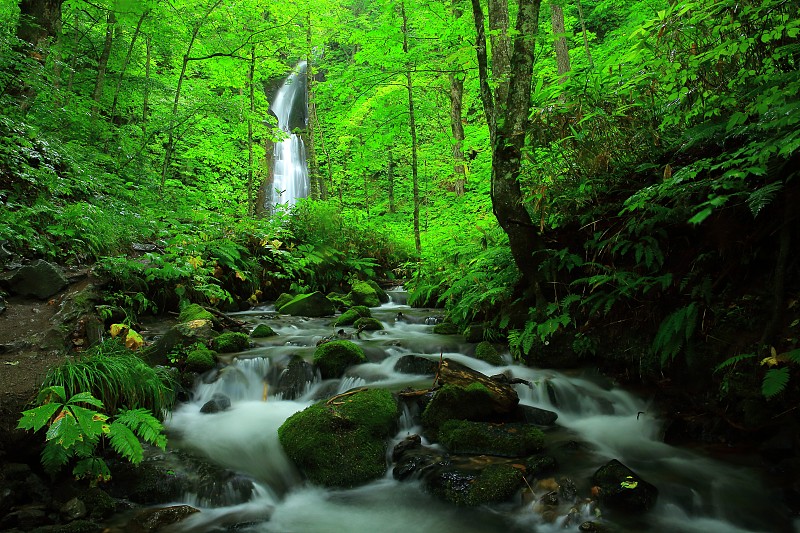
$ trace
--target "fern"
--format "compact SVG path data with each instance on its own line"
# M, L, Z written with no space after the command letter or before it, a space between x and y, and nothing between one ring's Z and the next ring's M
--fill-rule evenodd
M789 380L789 368L783 367L784 368L773 369L769 369L764 376L762 384L762 393L767 399L775 396L784 390Z
M124 424L116 420L110 427L108 435L111 446L118 453L133 464L137 464L143 460L143 452L141 444L133 431Z
M777 194L783 187L783 182L774 182L764 186L751 193L747 199L747 204L753 216L756 217L764 207L770 204Z
M725 368L736 365L738 363L745 360L754 358L758 355L754 353L747 353L734 356L727 359L715 367L714 372L716 372Z
M698 313L697 303L693 302L688 305L673 312L664 319L661 324L651 347L652 352L660 355L661 364L663 365L667 362L673 360L681 351L692 336L697 325Z

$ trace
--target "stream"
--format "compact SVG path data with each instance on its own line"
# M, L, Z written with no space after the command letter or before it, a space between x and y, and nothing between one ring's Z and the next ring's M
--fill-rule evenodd
M393 368L401 356L415 353L438 361L441 354L490 376L505 371L534 385L515 384L521 403L558 412L556 425L547 429L547 452L557 458L560 466L557 477L567 476L576 484L580 500L589 496L592 474L610 459L618 459L660 490L656 507L642 516L603 515L599 521L615 532L687 532L718 533L794 531L779 494L755 468L727 463L661 442L662 425L646 399L636 397L589 370L568 373L517 366L506 353L504 367L494 367L469 356L475 349L460 336L435 336L423 319L437 314L438 310L413 309L401 303L390 303L371 310L387 330L363 333L355 341L365 349L369 362L351 368L342 380L310 381L304 394L292 401L273 396L279 371L294 353L310 361L317 341L334 333L330 318L311 319L277 315L270 306L235 315L252 326L266 322L279 335L256 341L257 347L232 356L230 365L212 383L198 382L191 401L178 406L167 423L170 446L189 451L255 481L256 489L247 501L209 501L187 493L183 502L202 510L180 523L179 531L222 531L300 533L367 532L466 533L578 531L580 522L597 519L590 504L576 504L573 511L580 518L566 529L561 525L571 506L559 509L560 515L550 522L522 499L491 507L464 508L445 503L424 492L418 482L393 480L389 457L385 477L354 489L327 489L305 483L282 451L276 431L289 416L321 399L360 386L379 387L397 391L407 387L430 388L433 377L398 373ZM199 410L217 392L231 398L230 409L206 415ZM393 442L422 431L407 411ZM398 311L420 323L395 322ZM394 292L393 302L404 302L403 292Z

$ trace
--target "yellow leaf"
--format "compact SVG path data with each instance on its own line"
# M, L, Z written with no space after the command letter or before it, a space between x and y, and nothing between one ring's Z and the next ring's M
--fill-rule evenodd
M243 281L247 281L247 280L246 276L242 273L238 271L236 271L235 277L240 280Z
M280 241L276 239L269 241L269 243L273 248L278 249L283 245L283 242Z
M197 256L193 256L188 259L188 263L194 268L196 269L203 265L203 259Z
M128 349L135 350L139 348L143 345L143 339L141 335L133 330L129 330L125 340L125 345Z
M110 333L113 339L119 335L124 331L128 329L128 326L124 324L112 324L110 327Z
M771 356L761 360L760 364L763 366L765 365L771 367L776 366L779 362L777 357L775 356Z

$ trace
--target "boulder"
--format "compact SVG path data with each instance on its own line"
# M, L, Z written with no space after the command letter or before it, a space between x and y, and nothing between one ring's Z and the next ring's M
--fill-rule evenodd
M275 302L275 307L276 311L279 311L281 307L282 307L293 299L294 297L293 295L286 293L281 293L278 297Z
M288 418L278 430L279 439L287 455L310 481L328 487L353 487L382 477L386 469L386 456L388 439L395 430L398 416L398 404L390 392L382 389L358 389L334 397L326 402L320 402Z
M433 328L433 333L443 335L456 335L462 333L457 325L450 322L442 322L440 323L436 323Z
M368 361L364 352L357 344L350 341L344 340L334 340L323 344L316 348L313 357L314 364L320 369L321 374L324 379L335 378L341 377L345 370L350 366L362 363Z
M480 341L476 347L475 352L475 357L478 359L493 365L498 366L503 364L503 360L499 353L489 341Z
M333 324L333 326L338 327L352 325L359 319L363 317L372 317L371 312L367 306L354 306L349 309L340 315Z
M141 533L159 531L170 525L175 524L183 520L193 514L201 511L188 505L177 505L168 507L145 509L138 511L129 525L126 530L135 533Z
M597 493L601 505L613 509L635 513L639 513L649 510L655 505L658 494L657 488L640 477L616 459L610 461L596 471L592 478L594 487L593 491Z
M383 324L378 320L374 318L368 317L362 317L355 321L354 326L356 328L360 331L372 331L383 330L384 328Z
M303 294L296 296L290 301L277 309L280 313L294 316L317 317L329 316L335 314L335 305L326 296L319 292L315 292L310 294Z
M397 372L407 374L435 375L439 365L438 361L434 361L430 359L416 355L404 355L396 363L394 369Z
M451 453L481 455L488 455L506 457L519 457L528 456L542 450L544 443L544 435L542 431L529 424L510 423L500 424L459 420L449 420L440 427L438 434L440 443Z
M425 427L436 429L449 420L489 420L495 413L491 392L478 382L465 387L460 385L445 385L436 391L422 413L421 420Z
M260 324L256 326L256 327L250 335L253 338L263 338L272 337L278 334L269 326L265 324Z
M9 282L9 289L12 293L24 296L33 296L44 301L67 287L68 282L62 270L55 265L43 260L38 260L28 265L24 266L18 269L11 278Z
M543 426L550 426L554 425L558 417L557 413L552 411L526 405L519 405L518 410L519 418L528 423Z
M178 317L178 322L183 323L198 320L208 320L214 323L215 319L213 314L198 304L190 304L182 309Z
M516 408L519 402L519 398L511 383L504 377L502 380L493 378L471 369L455 361L448 359L443 359L440 365L437 382L441 384L448 384L468 387L474 384L479 384L488 390L493 403L493 411L499 414L510 413Z
M186 369L191 372L203 373L215 367L216 363L216 354L203 344L198 344L195 348L188 352L186 359Z
M465 335L465 341L473 343L479 343L484 340L485 333L486 327L482 324L471 324L466 328Z
M372 286L365 282L358 281L352 284L351 292L347 296L357 305L363 305L369 307L379 307L381 304L378 294Z
M287 366L280 374L278 378L276 394L279 394L284 400L292 400L297 398L306 392L310 383L313 383L317 378L313 365L306 361L301 356L294 356L290 361Z
M375 291L378 296L380 303L389 303L390 299L387 293L373 280L367 280L366 283Z
M243 351L249 347L249 338L246 334L238 332L226 332L214 338L211 344L215 350L221 353L233 353Z
M208 344L219 335L214 329L214 325L212 321L203 319L177 324L169 329L165 334L157 338L153 344L144 352L144 356L150 365L161 364L166 364L169 354L173 352L180 346L187 347L197 343Z
M220 393L214 393L211 399L202 406L200 410L201 413L210 414L224 411L230 408L231 404L230 398L224 394Z

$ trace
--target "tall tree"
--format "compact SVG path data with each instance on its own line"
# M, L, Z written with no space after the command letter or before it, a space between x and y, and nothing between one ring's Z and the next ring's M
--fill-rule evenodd
M479 72L481 96L488 122L492 147L491 199L494 215L509 238L510 246L515 262L521 273L523 286L534 289L538 306L544 305L544 298L539 283L539 265L541 260L536 253L543 247L542 238L525 205L519 181L525 143L530 104L535 39L538 31L538 22L541 0L518 0L518 11L513 39L513 50L507 64L498 64L505 59L494 56L492 64L494 74L498 66L503 74L508 73L509 82L507 95L501 89L502 83L498 83L493 93L490 87L490 83L483 11L480 0L471 0L476 32L476 50ZM494 0L490 0L490 14Z
M560 82L564 82L567 78L565 74L571 70L569 54L567 42L565 34L565 25L563 7L553 1L550 5L551 11L551 21L557 64L557 71Z
M17 30L17 37L37 47L42 47L47 39L55 37L61 24L61 6L65 0L21 0L19 4L20 12L19 24Z
M416 252L421 254L420 219L420 202L418 168L417 141L416 119L415 115L412 74L412 66L409 61L407 56L405 68L406 86L408 96L409 125L411 140L412 162L412 176L413 198L414 203L413 212L413 226ZM409 52L408 35L409 37L408 19L405 7L405 2L401 1L401 10L403 41L403 52L408 56Z
M462 108L464 88L465 71L459 67L458 62L454 61L453 70L449 73L450 95L450 121L453 144L452 148L454 179L454 190L457 196L462 196L465 190L466 176L466 169L463 151L463 143L465 138L462 120ZM458 21L463 14L460 4L461 0L452 0L451 9L453 20Z

